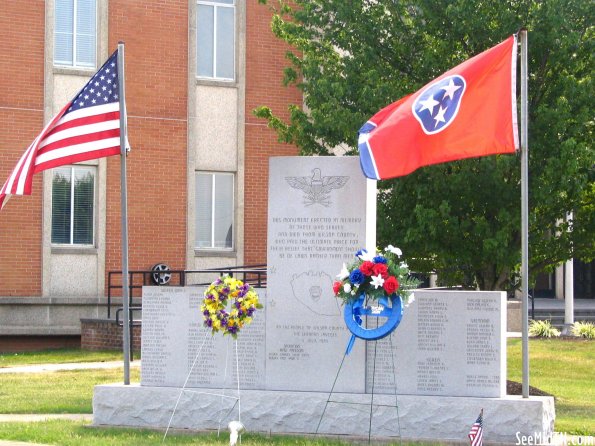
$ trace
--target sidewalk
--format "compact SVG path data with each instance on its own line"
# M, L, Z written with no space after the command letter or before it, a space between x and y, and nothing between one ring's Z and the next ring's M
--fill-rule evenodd
M66 370L97 369L103 369L123 367L123 361L111 361L107 362L72 363L50 364L44 364L21 366L0 367L0 374L7 373L42 373ZM130 368L138 368L141 364L141 360L137 360L130 362Z
M93 422L93 414L0 414L0 423L5 422L40 422L50 420L57 420L86 421Z
M78 421L78 420L92 422L93 418L93 414L30 414L8 415L0 415L0 423L7 422L40 422L48 420L58 419ZM16 441L6 440L0 440L0 446L50 446L45 444L33 443Z

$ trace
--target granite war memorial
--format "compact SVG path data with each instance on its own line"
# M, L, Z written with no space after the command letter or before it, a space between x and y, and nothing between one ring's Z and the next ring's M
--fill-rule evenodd
M205 430L220 428L239 416L248 431L407 438L466 441L469 426L482 408L486 421L483 435L491 441L506 442L516 438L516 434L553 433L554 405L553 398L506 396L506 295L501 292L415 290L415 299L404 311L401 323L389 337L376 341L356 340L350 354L344 355L351 336L343 321L343 307L333 292L333 281L344 263L352 261L355 252L362 248L375 249L375 182L363 178L357 157L279 157L270 159L269 182L267 288L257 290L264 308L256 313L252 324L241 332L236 343L230 336L215 336L204 326L200 307L205 287L143 287L141 385L101 385L94 388L94 424Z

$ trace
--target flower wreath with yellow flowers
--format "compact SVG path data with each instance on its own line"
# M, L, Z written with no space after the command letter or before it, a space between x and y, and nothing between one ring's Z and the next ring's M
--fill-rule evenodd
M260 304L258 295L252 286L227 275L223 275L211 284L204 293L204 299L200 309L204 318L204 326L210 328L213 334L220 331L225 335L230 334L235 340L239 332L243 327L250 324L256 310L264 307Z

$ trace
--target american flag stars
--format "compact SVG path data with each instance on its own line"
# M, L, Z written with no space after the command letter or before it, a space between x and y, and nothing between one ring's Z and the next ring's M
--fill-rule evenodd
M92 106L111 103L119 101L119 96L117 90L118 83L116 66L115 62L107 64L94 75L91 80L75 98L72 107L68 110L81 109Z

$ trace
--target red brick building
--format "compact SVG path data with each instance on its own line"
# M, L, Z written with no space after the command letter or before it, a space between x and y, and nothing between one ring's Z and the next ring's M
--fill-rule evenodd
M0 181L4 182L20 157L45 124L81 88L116 48L119 41L125 41L125 69L130 151L128 158L129 270L146 270L161 262L176 270L265 263L268 157L297 154L297 149L278 143L275 134L251 112L258 105L269 105L278 115L286 112L288 103L301 103L299 91L281 85L285 47L270 31L271 11L254 0L149 0L137 3L126 0L34 0L27 2L0 0L0 25L3 31L0 47L4 59L0 69ZM80 335L80 318L104 316L108 271L121 270L120 163L118 156L35 174L32 196L12 197L0 214L0 349L17 336L73 336ZM89 207L85 213L75 204L76 199Z

